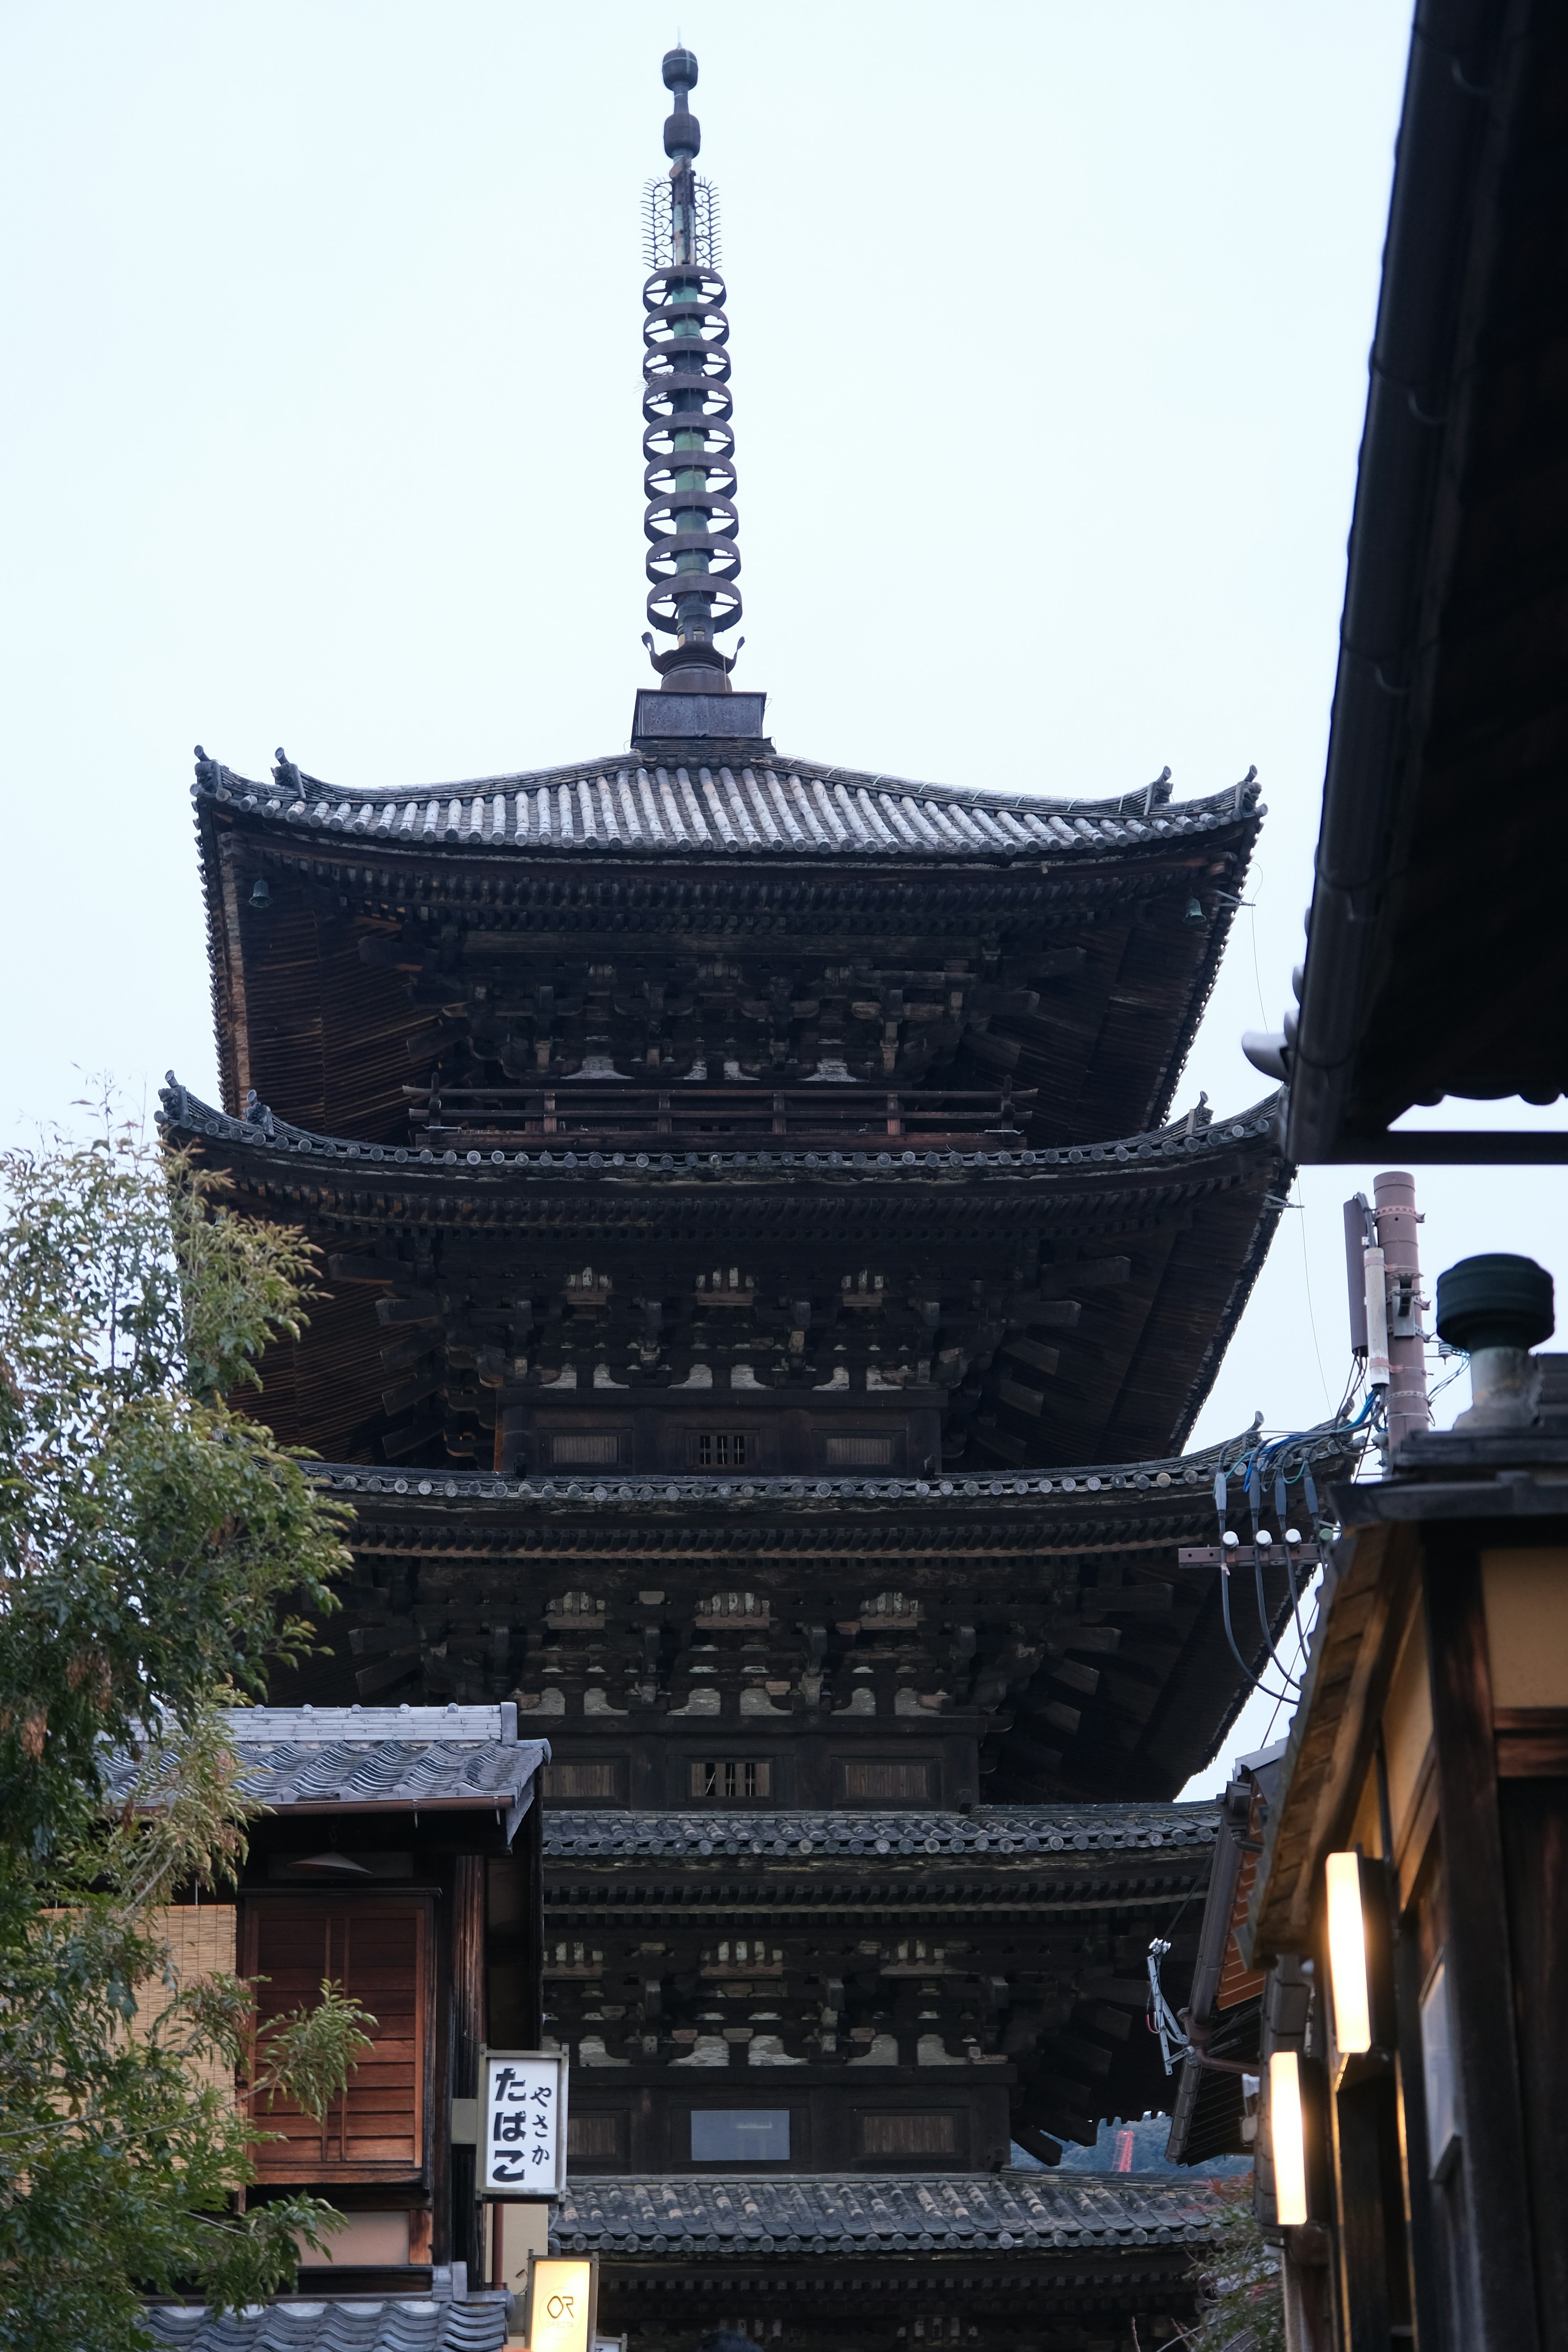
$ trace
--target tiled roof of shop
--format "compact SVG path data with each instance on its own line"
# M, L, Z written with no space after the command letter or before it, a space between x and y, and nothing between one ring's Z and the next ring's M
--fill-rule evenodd
M536 1771L551 1756L548 1741L517 1738L515 1704L490 1706L232 1709L226 1724L242 1762L242 1785L247 1796L274 1811L446 1810L489 1805L520 1811ZM119 1799L130 1792L138 1759L121 1752L110 1769L111 1793Z
M625 1861L713 1854L782 1859L903 1855L993 1855L1206 1850L1215 1838L1216 1809L1210 1804L980 1807L972 1812L814 1811L726 1812L721 1819L704 1811L581 1811L551 1806L544 1820L546 1859Z
M180 2352L500 2352L507 2338L509 2297L502 2292L463 2297L397 2297L316 2301L292 2299L222 2314L199 2306L152 2305L144 2315L154 2341Z
M784 2252L871 2254L903 2252L962 2253L1103 2250L1205 2242L1213 2229L1212 2192L1205 2185L1164 2179L1013 2172L997 2175L825 2176L728 2179L670 2177L579 2178L569 2184L552 2218L552 2245L563 2251L645 2256L721 2254L726 2261Z
M689 764L644 764L625 754L555 770L381 791L334 787L293 767L261 783L199 758L195 796L310 833L327 832L406 849L456 845L465 850L545 856L595 852L764 856L784 853L952 859L1089 855L1202 835L1265 814L1254 774L1226 790L1178 804L1167 800L1165 782L1108 798L1050 799L1039 794L957 788L782 759L710 766L696 749Z

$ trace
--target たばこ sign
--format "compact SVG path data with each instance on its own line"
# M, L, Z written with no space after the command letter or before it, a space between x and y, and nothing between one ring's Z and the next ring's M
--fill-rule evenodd
M559 2194L565 2183L567 2061L563 2055L552 2053L486 2052L484 2070L484 2094L479 2119L480 2147L479 2189L483 2196L545 2198Z

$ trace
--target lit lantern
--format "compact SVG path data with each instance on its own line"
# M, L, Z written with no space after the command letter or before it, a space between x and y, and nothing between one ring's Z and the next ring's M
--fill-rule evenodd
M1308 2219L1306 2146L1300 2056L1294 2051L1276 2051L1269 2058L1269 2118L1278 2222L1286 2227L1304 2224Z
M597 2257L576 2258L531 2255L526 2294L527 2340L531 2352L593 2352L596 2324L597 2285Z
M1331 1853L1326 1861L1328 1945L1332 1993L1334 2042L1342 2057L1369 2053L1373 2042L1368 1976L1368 1958L1362 1895L1362 1864L1357 1853Z

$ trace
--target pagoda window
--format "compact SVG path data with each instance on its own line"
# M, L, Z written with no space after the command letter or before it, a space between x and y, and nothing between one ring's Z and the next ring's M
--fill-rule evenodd
M771 1799L773 1792L771 1760L767 1759L721 1759L693 1761L689 1768L689 1791L692 1798L700 1801L754 1802Z
M616 1802L623 1801L623 1764L619 1759L599 1761L555 1761L543 1768L544 1796L556 1803L583 1803L595 1801Z
M863 2114L861 2117L861 2153L869 2157L898 2158L945 2157L958 2154L957 2117L952 2111L931 2113L901 2113Z
M695 1466L701 1468L739 1469L748 1467L754 1460L754 1438L747 1432L700 1432L694 1433L690 1441L690 1457Z
M789 2161L791 2137L789 2110L733 2109L693 2110L690 2116L692 2161L739 2164Z
M550 1439L552 1465L555 1466L613 1466L620 1462L621 1437L617 1433L579 1432L553 1436Z
M842 1801L878 1804L924 1803L931 1801L932 1767L928 1760L906 1760L841 1759L837 1763Z
M894 1440L889 1434L828 1434L825 1442L825 1462L827 1468L887 1467L893 1462Z
M568 2118L568 2157L584 2160L625 2160L627 2116L624 2110L597 2114L571 2114Z

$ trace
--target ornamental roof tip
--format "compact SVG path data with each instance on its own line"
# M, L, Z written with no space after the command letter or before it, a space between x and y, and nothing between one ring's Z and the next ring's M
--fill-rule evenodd
M552 2216L552 2250L629 2256L720 2255L727 2262L773 2253L847 2254L1078 2252L1205 2242L1215 2227L1215 2201L1209 2183L1159 2177L1009 2172L987 2175L821 2175L698 2179L676 2176L584 2177L570 2181Z
M664 764L623 753L559 769L384 790L335 786L283 761L266 783L248 779L199 752L194 798L300 831L325 832L408 849L456 845L470 851L546 856L564 853L789 854L997 859L1072 856L1202 835L1245 822L1253 828L1266 814L1254 769L1232 786L1178 803L1169 798L1169 776L1111 797L1051 797L1039 793L940 785L771 755L730 764L694 740L688 760Z
M1279 1144L1284 1093L1279 1089L1235 1117L1212 1118L1205 1125L1189 1118L1122 1139L1069 1146L1005 1150L704 1150L624 1152L433 1149L360 1141L310 1131L279 1118L267 1105L249 1100L244 1118L236 1118L195 1097L169 1071L160 1095L159 1125L175 1131L328 1161L353 1162L422 1177L426 1169L489 1181L505 1174L552 1181L604 1175L610 1180L669 1178L701 1181L736 1171L862 1181L934 1177L947 1182L974 1172L1037 1176L1044 1171L1149 1163L1173 1166L1264 1139Z
M766 1862L894 1857L1061 1856L1068 1863L1087 1853L1205 1856L1217 1832L1218 1804L1104 1804L980 1807L972 1811L812 1811L726 1812L721 1818L700 1812L576 1811L552 1805L543 1821L545 1860L578 1862L746 1857Z

